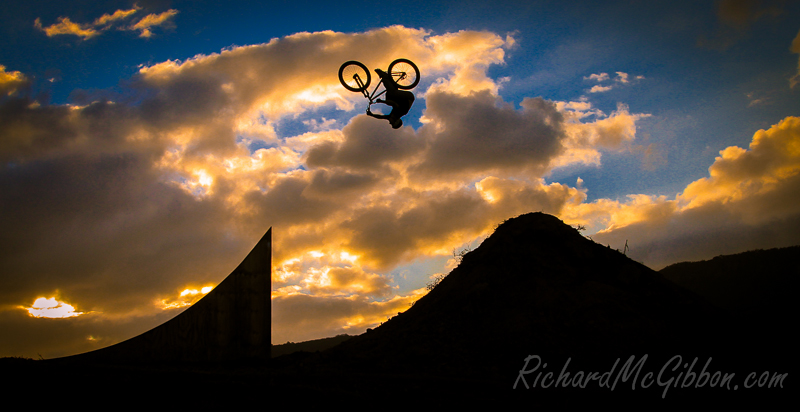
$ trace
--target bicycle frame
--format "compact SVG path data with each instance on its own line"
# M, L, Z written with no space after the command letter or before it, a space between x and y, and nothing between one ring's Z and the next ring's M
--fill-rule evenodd
M362 93L369 101L369 105L374 104L376 99L387 92L385 88L379 93L377 93L378 89L383 83L383 79L380 78L372 92L368 94L367 90L358 74L355 74L354 78L361 89L363 87ZM400 80L404 79L407 75L406 73L402 72L396 75L392 72L392 76L396 76Z
M354 78L359 87L364 89L361 92L364 96L366 98L369 100L369 104L372 105L376 99L386 92L385 88L379 93L377 93L379 87L383 84L383 80L381 79L377 82L376 86L371 93L368 92L366 87L364 87L364 84L358 74L355 74Z

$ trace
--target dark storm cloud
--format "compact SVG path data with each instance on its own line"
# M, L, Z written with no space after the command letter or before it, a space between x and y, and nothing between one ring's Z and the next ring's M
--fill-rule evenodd
M718 26L713 34L709 37L702 35L698 38L697 46L723 51L729 48L747 36L752 25L758 21L777 17L783 13L783 0L718 0L715 11L718 22Z
M0 220L4 229L0 235L0 258L4 263L4 272L0 280L0 300L8 303L29 305L32 297L56 291L84 304L80 309L114 312L126 310L133 303L182 286L186 277L218 281L221 273L225 273L236 257L222 257L247 246L239 240L223 241L225 224L224 208L219 201L200 201L174 185L162 182L150 165L151 159L134 153L119 153L105 156L75 155L44 161L31 161L3 168L0 173ZM175 262L166 251L182 249L180 262ZM125 291L124 298L116 295L116 291ZM211 267L221 270L216 274Z
M325 170L327 169L319 169L314 171L309 185L307 189L308 193L313 195L330 196L353 196L366 193L376 184L380 181L379 177L372 173L363 173L351 172L341 169Z
M413 207L405 212L397 213L397 205L384 206L378 205L358 211L342 226L354 232L348 245L356 250L364 251L366 260L377 267L386 268L406 258L408 253L417 253L432 241L439 240L442 235L451 234L456 231L467 231L478 234L485 224L484 219L472 219L480 214L475 210L484 207L483 202L477 195L462 190L454 193L443 192L432 194L426 194L424 199L417 199Z
M411 169L423 173L472 173L527 170L537 174L543 173L551 160L563 151L562 141L565 137L563 114L557 111L554 103L538 98L526 98L521 105L523 110L517 110L487 91L483 91L464 96L441 92L432 92L427 95L425 117L432 122L423 126L420 135L431 144L421 163Z
M266 192L258 191L252 191L245 195L245 201L260 213L259 221L280 222L284 225L300 225L323 220L337 209L338 201L329 198L325 199L306 195L306 189L309 185L308 181L302 178L289 176L278 179Z
M309 166L316 167L339 166L356 169L376 169L383 168L387 162L399 161L408 158L423 149L423 141L409 128L403 128L399 132L387 128L383 122L377 122L373 119L366 116L356 116L349 124L342 129L344 141L340 143L334 142L326 142L309 150L306 161Z

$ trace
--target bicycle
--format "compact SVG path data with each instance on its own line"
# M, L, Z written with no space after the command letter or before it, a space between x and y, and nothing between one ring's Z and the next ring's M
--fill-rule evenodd
M369 107L376 102L377 99L386 92L385 88L378 94L378 89L383 82L382 78L370 94L367 89L371 82L371 76L370 72L365 65L357 61L347 61L340 67L338 75L341 83L347 90L354 92L361 92L369 101ZM410 90L417 86L420 80L420 73L415 63L407 59L401 58L393 61L388 67L387 73L391 74L397 85L397 89Z

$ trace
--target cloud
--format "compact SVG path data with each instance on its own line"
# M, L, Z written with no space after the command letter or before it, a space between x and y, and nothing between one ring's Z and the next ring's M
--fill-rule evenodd
M60 35L73 35L85 40L96 36L109 29L116 28L120 30L140 31L139 37L149 38L153 35L152 28L159 27L166 27L172 25L171 18L178 14L178 10L171 9L161 13L150 13L132 24L124 24L142 8L135 4L134 7L126 10L120 9L110 14L106 13L96 19L91 23L77 23L64 16L58 18L58 22L46 27L42 25L40 17L34 20L34 27L42 31L49 37Z
M391 290L387 278L378 274L365 272L361 267L344 266L346 267L324 267L318 270L309 271L303 281L310 293L316 296L333 295L350 295L354 294L378 296L379 297L388 295Z
M599 201L582 206L584 215L599 214L607 228L593 236L594 240L621 246L627 238L631 245L631 255L657 268L681 260L703 259L721 253L736 253L755 248L782 247L800 243L800 237L794 228L800 220L800 209L796 201L800 193L800 118L789 116L767 130L756 132L748 150L734 146L722 150L709 170L709 176L692 182L673 201L664 197L632 196L628 202Z
M560 155L550 160L549 169L580 163L600 166L601 150L612 150L616 151L635 150L631 143L636 137L636 122L651 115L643 113L630 113L628 107L621 103L617 105L617 109L607 116L603 112L593 108L589 102L559 102L556 107L562 107L565 119L564 127L565 137L562 142L565 149ZM595 120L589 122L584 120L592 114Z
M20 71L6 71L6 67L0 64L0 101L2 101L3 97L15 95L20 89L24 88L30 84L30 82Z
M356 295L351 297L315 296L304 294L281 295L273 297L273 311L272 340L276 344L292 341L296 342L345 334L360 334L368 327L373 327L406 310L426 292L423 288L404 295L398 295L391 299L383 301L373 301Z
M200 300L206 294L213 290L214 285L208 285L197 289L186 288L181 291L170 296L164 297L157 301L157 305L163 310L169 310L182 308L190 306Z
M140 37L144 37L147 38L153 35L151 28L159 26L163 26L169 23L171 18L178 14L178 10L170 9L170 10L157 14L149 14L130 27L131 30L140 30Z
M49 38L57 35L74 35L83 38L84 40L95 36L99 34L99 32L93 28L91 24L80 24L72 22L68 17L59 17L58 22L47 27L43 27L39 18L36 19L34 23L34 27L44 32Z
M624 72L616 72L618 77L614 78L615 82L626 84L630 82L629 78L629 74ZM633 78L635 80L641 80L645 78L643 75L638 75Z
M561 142L564 137L563 117L554 103L540 98L526 98L521 102L522 110L517 110L486 90L465 96L444 92L431 92L426 96L425 124L419 133L429 145L420 163L410 169L417 174L479 174L502 170L525 171L539 177L551 159L564 151Z
M606 86L594 85L589 91L589 93L596 93L605 92L610 90L614 87L610 86Z
M628 73L622 72L616 72L617 76L612 80L616 83L623 84L627 84L631 83L630 76ZM599 83L611 80L610 76L606 73L602 73L598 74L592 74L588 77L584 77L585 80L594 80ZM603 86L597 84L587 91L590 93L599 93L609 91L615 86L614 84ZM633 77L634 80L641 80L645 78L643 75L638 75Z
M749 102L747 107L752 107L760 105L768 104L771 102L771 98L767 96L760 96L756 97L756 92L746 93L746 97L748 98Z
M720 0L717 4L717 16L722 23L728 26L744 29L748 28L754 22L765 15L774 16L781 14L782 10L777 6L767 5L774 2L755 0Z
M599 82L601 82L609 79L609 75L606 73L601 73L599 74L592 74L588 77L584 77L584 79L595 80Z
M790 49L791 53L800 54L800 30L797 35L792 42ZM798 61L798 73L790 79L790 88L794 88L800 81L800 58Z
M697 46L722 51L726 50L747 36L752 25L757 21L764 19L775 18L783 13L782 1L776 0L721 0L716 3L717 26L712 36L700 35L697 41Z
M773 192L800 172L800 153L797 148L800 143L800 118L788 117L767 130L760 130L755 134L748 150L733 146L720 151L720 155L709 169L710 176L696 181L687 186L679 200L688 208L700 207L705 204L718 202L736 204L743 200ZM750 215L751 219L767 218L778 210L778 205L772 205L772 212L765 215L766 210Z
M93 24L97 26L109 25L119 20L123 20L127 18L137 12L141 8L134 4L134 8L126 10L117 10L111 14L105 14L95 20Z
M327 167L340 166L354 169L373 170L382 168L387 162L400 161L422 150L424 143L410 128L404 128L398 132L394 130L388 131L383 123L376 122L367 116L357 116L342 129L343 141L338 142L328 141L312 147L308 152L306 162L310 167Z

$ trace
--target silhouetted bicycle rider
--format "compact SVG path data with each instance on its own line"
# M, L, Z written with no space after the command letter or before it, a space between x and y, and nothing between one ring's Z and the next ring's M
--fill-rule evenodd
M394 129L400 128L403 123L400 118L408 113L415 99L414 94L408 91L398 89L393 77L380 69L375 69L375 71L381 78L386 90L386 100L378 99L375 102L387 104L393 108L389 115L383 115L373 114L368 107L366 114L377 119L387 119Z

